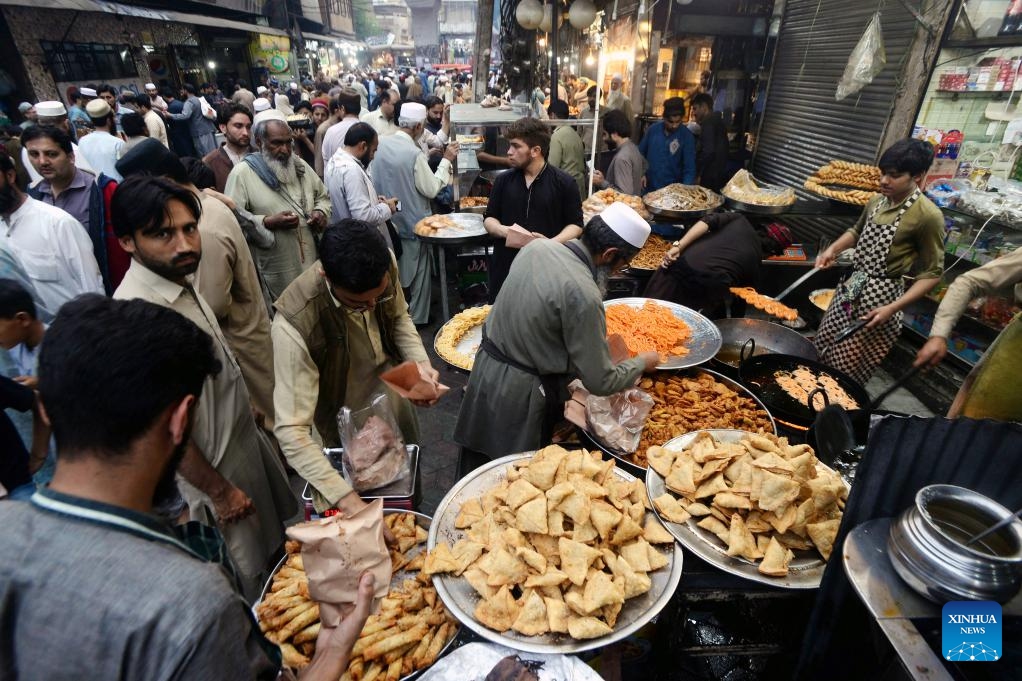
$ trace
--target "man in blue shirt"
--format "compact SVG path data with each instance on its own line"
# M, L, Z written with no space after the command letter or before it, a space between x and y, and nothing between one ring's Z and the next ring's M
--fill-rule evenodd
M674 183L692 185L696 182L695 138L683 123L685 112L684 99L674 96L664 101L663 121L653 124L646 132L639 145L639 150L646 159L648 164L645 179L645 193L653 191Z

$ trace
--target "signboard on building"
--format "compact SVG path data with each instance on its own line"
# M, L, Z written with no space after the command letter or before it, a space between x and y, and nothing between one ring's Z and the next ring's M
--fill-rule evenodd
M255 36L249 46L252 65L257 68L265 68L272 74L287 73L290 69L290 39L285 36L275 36L260 34Z

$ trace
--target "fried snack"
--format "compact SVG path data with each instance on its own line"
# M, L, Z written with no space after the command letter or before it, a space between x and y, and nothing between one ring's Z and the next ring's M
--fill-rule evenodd
M457 350L457 345L467 333L484 322L492 306L486 304L485 306L469 308L457 314L443 326L436 340L436 349L441 358L452 365L470 371L474 363L474 358L478 348L471 349L471 354Z
M434 215L421 219L413 228L414 233L421 236L435 236L441 231L447 229L451 229L459 231L463 231L461 227L451 218L445 215Z
M832 376L822 371L818 373L803 365L799 365L794 371L777 371L774 375L777 385L794 400L800 404L808 405L808 396L813 390L822 389L826 394L826 398L830 404L837 404L848 410L855 410L860 408L858 402L847 393ZM813 409L818 410L823 409L826 404L823 394L816 394L813 399Z
M606 189L594 193L582 203L584 222L588 223L591 218L599 214L611 204L617 202L622 202L632 208L644 219L649 220L652 216L646 208L641 197L623 193L614 189Z
M774 430L769 415L749 396L739 393L705 373L693 377L667 372L659 372L641 379L638 387L648 393L654 400L654 406L643 429L638 449L630 458L635 465L647 467L647 451L655 445L661 445L685 433L705 429L736 429L754 432L766 432Z
M785 206L794 204L797 200L793 189L779 187L759 186L747 170L742 169L737 172L723 189L722 194L730 199L751 205L768 206Z
M700 186L678 184L674 183L645 195L644 202L648 207L659 210L680 211L694 211L715 209L723 203L722 197L712 191Z
M415 579L406 579L399 585L393 585L381 604L380 611L368 618L353 649L349 666L342 679L396 679L431 665L447 643L457 632L458 624L443 606L431 584ZM262 632L281 648L285 666L300 670L310 663L320 629L318 605L310 600L298 542L288 541L286 547L289 557L285 565L274 576L270 592L255 608ZM391 551L396 574L401 564L408 573L420 568L425 554L422 546L428 535L411 513L387 513L384 518L385 524L405 551ZM273 591L277 584L287 585ZM416 655L423 643L421 655ZM298 572L300 576L286 576Z
M668 492L654 500L657 510L673 522L689 522L717 538L726 549L727 555L755 564L760 573L774 577L786 577L795 553L815 547L824 561L829 560L842 515L841 508L849 490L838 474L819 466L812 449L806 445L790 446L786 439L769 434L744 434L740 442L717 441L710 433L702 432L683 450L677 451L665 482ZM694 470L696 492L676 489L673 472L683 468ZM703 516L699 521L668 517L675 504L685 508L686 514Z
M834 160L820 168L804 182L804 188L824 197L858 205L865 205L879 190L879 181L882 173L878 167L845 161Z
M484 142L484 137L481 135L464 135L457 137L457 142L461 144L480 144Z
M463 197L459 199L459 204L461 208L474 207L484 207L488 206L488 197Z
M663 263L664 258L671 246L670 242L655 234L651 234L643 247L630 263L629 267L633 269L654 270L658 269Z
M512 630L529 637L557 631L580 639L598 637L612 632L628 599L643 595L653 587L650 572L668 565L673 539L643 504L644 488L622 478L614 471L614 460L603 461L598 452L568 451L553 445L508 468L507 477L477 500L466 500L458 514L464 520L476 517L476 508L483 509L483 515L454 536L455 547L468 539L486 544L482 555L461 574L480 596L473 617L489 628L501 632ZM458 552L441 542L430 553L443 557ZM667 546L654 549L643 536ZM546 508L540 523L540 504Z
M754 289L750 287L731 287L730 292L753 306L779 318L789 321L793 321L798 318L798 314L797 310L784 305L778 301L759 293Z
M618 334L623 338L630 354L633 358L642 352L657 351L665 362L668 356L683 356L688 354L688 349L683 346L692 336L691 330L686 323L674 316L670 309L658 304L648 299L639 310L627 305L611 305L606 308L607 337Z

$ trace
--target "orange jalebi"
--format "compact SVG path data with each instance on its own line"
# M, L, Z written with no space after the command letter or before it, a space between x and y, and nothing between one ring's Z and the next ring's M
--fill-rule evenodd
M691 330L687 324L674 316L668 308L647 300L641 309L637 309L625 304L609 306L606 310L607 331L608 337L618 333L623 339L632 357L642 352L656 351L665 359L669 356L683 356L688 354L688 349L683 346L691 337Z
M757 308L762 310L767 313L785 320L792 321L796 320L798 316L798 311L783 304L769 297L759 293L754 289L750 287L731 287L730 292Z

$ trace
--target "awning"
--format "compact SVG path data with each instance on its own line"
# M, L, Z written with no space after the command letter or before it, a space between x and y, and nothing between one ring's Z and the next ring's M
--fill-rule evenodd
M386 45L371 45L366 48L370 51L375 52L386 50L399 51L414 51L415 47L413 44L407 44L393 43Z
M354 50L362 50L366 47L364 43L341 36L334 36L303 31L302 35L304 39L309 40L309 39L337 46L342 48L346 48Z
M154 20L224 28L254 33L279 36L288 36L287 32L276 28L216 17L166 10L131 6L102 0L0 0L0 5L29 7L33 9L56 9L87 12L99 12L127 16L132 16Z

